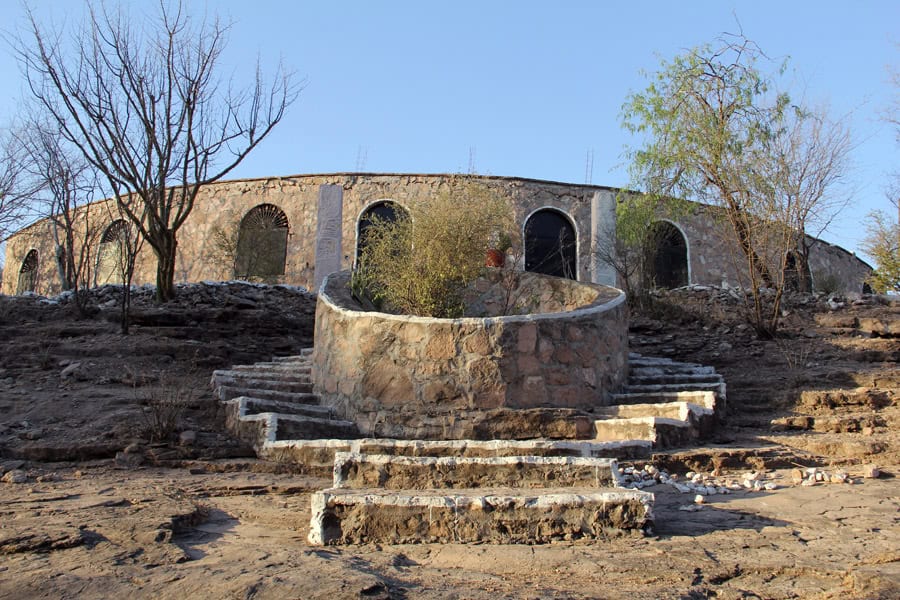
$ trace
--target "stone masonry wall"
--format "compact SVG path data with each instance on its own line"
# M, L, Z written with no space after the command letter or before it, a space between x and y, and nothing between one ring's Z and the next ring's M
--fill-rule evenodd
M738 286L741 282L747 280L746 276L739 277L739 273L746 273L746 265L740 250L734 243L729 242L723 232L727 232L726 226L716 220L714 208L696 204L688 214L680 216L675 223L687 238L690 282L694 284ZM832 278L838 292L861 293L864 281L871 272L871 267L853 254L839 247L808 236L810 247L810 268L815 289L820 289L824 279Z
M217 240L234 235L244 215L258 204L273 204L285 212L289 225L285 270L282 282L313 289L317 222L317 202L319 186L338 185L343 193L341 232L342 240L341 269L351 268L355 259L357 221L363 210L376 201L391 200L403 205L416 198L429 198L463 181L472 181L507 199L519 227L523 229L527 217L536 210L547 207L558 209L568 216L576 231L578 281L591 281L592 199L598 193L611 203L617 191L613 188L560 183L527 179L472 175L365 174L340 173L323 175L303 175L227 181L212 184L201 190L193 211L179 233L176 281L226 280L233 278L233 259L219 251ZM734 266L712 219L699 205L693 214L680 218L678 224L687 235L690 255L691 282L718 285L724 280L732 284L737 282ZM39 255L37 293L50 294L60 291L49 222L44 219L12 236L7 243L5 268L0 293L14 294L23 258L34 247ZM840 248L823 242L814 244L811 262L814 276L818 270L821 278L832 273L846 291L860 291L862 280L868 272L868 266ZM138 258L134 284L155 283L155 256L145 243ZM95 222L107 225L117 217L114 208L101 201L92 206ZM598 236L611 229L597 222ZM96 261L96 247L90 259Z
M585 409L608 404L609 394L619 388L627 374L627 317L623 294L600 294L595 302L576 311L490 318L435 319L355 311L347 289L348 271L328 277L317 303L313 376L315 390L327 405L334 406L342 417L355 421L365 435L425 439L479 439L485 437L484 418L500 421L524 409Z

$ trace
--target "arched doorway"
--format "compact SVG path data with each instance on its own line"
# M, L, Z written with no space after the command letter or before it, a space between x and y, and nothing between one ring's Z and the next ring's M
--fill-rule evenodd
M565 214L555 209L541 209L529 215L524 228L525 252L525 270L577 280L577 254L575 229Z
M22 294L26 292L31 292L35 291L36 287L38 263L38 253L36 249L31 249L26 255L21 266L18 277L16 294Z
M670 289L688 285L689 279L687 241L678 227L667 221L659 221L652 225L653 254L652 258L653 280L657 287Z
M127 254L128 225L124 219L118 219L110 224L101 236L98 252L96 276L96 285L113 284L122 284L124 280Z
M398 204L388 200L376 202L367 207L361 214L358 220L357 227L356 256L357 264L366 244L366 230L372 225L373 219L377 220L393 222L397 221L401 217L405 218L409 215L405 208Z
M260 204L247 212L241 221L235 255L234 275L236 279L270 281L284 275L285 269L289 224L285 213L273 204Z

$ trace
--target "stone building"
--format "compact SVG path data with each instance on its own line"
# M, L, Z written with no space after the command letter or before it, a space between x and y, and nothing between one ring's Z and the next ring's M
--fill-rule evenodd
M451 193L461 185L479 185L508 200L525 245L521 258L523 268L615 286L615 272L600 260L594 250L614 233L617 188L552 182L525 178L467 175L337 173L223 181L202 188L191 216L179 232L176 281L244 279L281 282L315 289L327 273L354 266L361 232L372 214L389 217L415 199L426 199L440 193ZM737 285L739 268L729 245L719 236L710 207L697 204L677 221L662 220L649 226L662 228L656 258L658 284L671 287L689 284ZM22 229L8 240L1 293L13 294L31 291L47 295L61 290L53 224L47 218ZM128 223L118 218L112 201L100 201L90 206L90 221L98 226L87 251L88 280L93 285L121 282L122 240L128 233ZM811 237L810 269L814 285L842 291L860 292L871 268L851 252ZM133 283L155 282L155 258L146 244L138 252Z

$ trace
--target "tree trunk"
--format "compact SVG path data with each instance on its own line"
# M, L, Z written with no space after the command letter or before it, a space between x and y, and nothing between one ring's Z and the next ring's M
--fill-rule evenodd
M176 254L177 244L175 231L167 229L161 232L159 243L154 248L157 258L156 301L159 303L164 303L175 298L174 277L176 262Z
M732 208L729 211L729 217L737 235L740 247L748 259L749 268L755 271L757 275L761 278L763 285L769 288L773 287L773 279L768 267L755 251L750 240L752 239L751 225L744 221L743 214L735 214Z

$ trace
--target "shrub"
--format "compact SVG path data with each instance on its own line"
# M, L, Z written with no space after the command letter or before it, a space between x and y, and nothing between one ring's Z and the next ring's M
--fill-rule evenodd
M407 211L399 211L394 221L373 217L371 224L366 230L363 249L351 285L356 296L364 295L376 307L399 313L444 318L460 317L464 311L463 293L466 287L483 272L487 250L501 244L508 245L514 226L512 210L503 198L493 195L484 186L452 180L450 186L435 197L411 201Z

